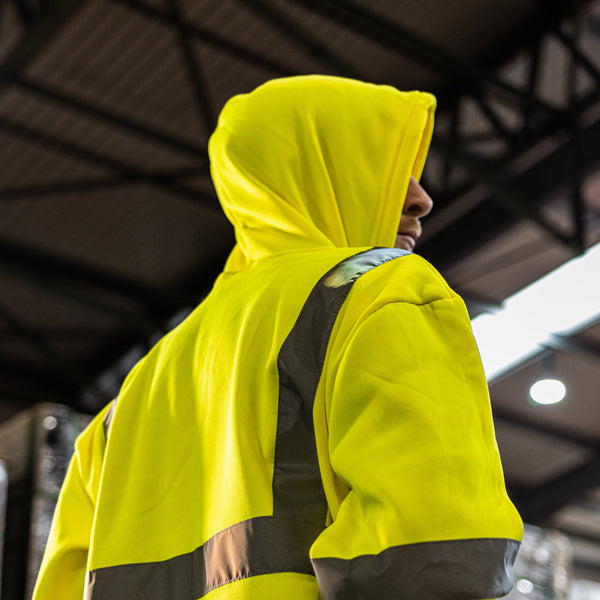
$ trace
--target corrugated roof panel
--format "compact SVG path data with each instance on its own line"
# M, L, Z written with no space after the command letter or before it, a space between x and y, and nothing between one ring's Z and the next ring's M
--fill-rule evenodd
M120 273L165 284L176 281L193 268L201 268L233 244L231 226L220 211L206 208L199 204L177 198L148 186L132 185L120 189L89 191L84 194L66 194L38 201L35 205L35 218L30 211L30 203L13 203L3 207L3 217L0 223L0 236L18 241L42 250L46 249Z
M410 0L370 0L366 9L375 11L384 18L421 36L462 57L480 60L483 54L503 40L506 35L535 14L539 7L535 0L505 0L500 3L493 0L453 0L441 9L439 0L424 0L417 2Z
M600 405L597 401L595 391L598 387L597 357L566 352L553 352L552 370L555 376L563 381L567 389L565 399L556 405L536 406L528 402L528 394L530 386L541 377L544 368L539 359L525 367L521 368L492 384L490 391L493 405L510 411L516 416L521 415L531 421L567 431L587 439L596 440L600 437L598 426L600 422Z
M408 89L421 86L431 88L438 79L423 67L407 60L391 49L348 28L337 22L298 5L284 0L277 0L274 4L297 22L323 44L353 68L357 77L376 83L384 82L396 85L401 89Z
M37 122L42 124L41 130L60 132L61 124L65 124L65 115L60 115L26 95L10 89L0 101L0 133L2 140L0 147L0 159L2 166L1 188L26 186L70 179L98 176L105 171L93 164L78 159L71 155L56 152L56 149L24 137L17 132L2 127L3 117L8 116L9 123L15 123L30 128L35 128ZM70 121L68 126L69 130L72 124ZM75 134L72 139L78 140Z
M523 222L483 246L475 253L464 259L456 262L451 268L444 270L443 274L450 283L465 293L500 302L529 283L541 277L572 257L572 251L559 244L537 226Z
M192 141L205 140L207 135L202 122L194 117L193 104L187 77L173 31L159 23L148 19L116 3L93 0L69 27L77 34L60 36L27 72L34 79L51 83L67 93L75 94L102 107L115 110L124 115L135 115L136 119ZM77 40L83 35L84 41Z
M527 488L535 487L579 465L591 456L591 449L564 441L558 440L554 437L531 431L500 421L496 423L496 435L501 454L504 469L511 473L511 481L513 485L520 485Z
M210 31L222 38L233 41L237 45L250 49L255 53L266 57L289 68L292 73L330 72L326 65L305 50L294 40L293 36L273 26L271 22L261 14L259 10L250 8L249 3L239 0L188 0L184 3L190 22ZM240 60L240 67L253 69L250 61ZM272 78L275 74L265 70L264 77ZM217 48L207 43L206 46L216 52ZM235 57L223 52L230 60ZM302 22L298 27L307 28Z

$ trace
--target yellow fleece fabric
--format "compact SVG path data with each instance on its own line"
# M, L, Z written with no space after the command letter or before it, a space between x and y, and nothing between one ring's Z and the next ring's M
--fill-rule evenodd
M237 244L210 294L180 326L164 337L127 377L117 400L107 438L101 412L80 437L60 498L33 600L83 599L87 572L110 566L160 561L193 551L219 532L239 522L274 512L272 488L278 394L277 355L312 288L323 274L346 257L373 246L393 246L409 178L420 176L433 128L434 96L333 77L307 76L272 81L227 102L209 144L212 177L223 209L235 228ZM426 260L412 254L376 267L358 279L335 322L315 400L314 417L319 462L330 513L330 524L312 546L311 557L351 558L417 542L479 538L521 538L521 520L507 496L494 435L486 384L464 304ZM246 578L217 588L204 597L210 600L317 600L321 595L315 577L293 572Z

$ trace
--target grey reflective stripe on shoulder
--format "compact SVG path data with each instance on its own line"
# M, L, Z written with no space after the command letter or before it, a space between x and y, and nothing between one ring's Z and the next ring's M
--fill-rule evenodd
M320 558L312 561L318 580L323 600L363 600L368 597L383 600L478 600L485 598L499 598L509 593L513 584L513 564L519 548L519 541L499 538L479 539L449 540L406 545L389 548L376 555L366 555L347 560L336 558Z
M382 263L411 253L398 249L374 248L344 259L322 276L311 292L280 350L277 363L279 379L278 415L273 482L273 516L258 517L239 523L220 532L192 552L158 562L130 564L97 569L89 573L85 600L122 600L134 598L149 600L196 600L216 588L237 580L263 574L288 572L315 575L308 555L311 545L325 527L327 506L319 469L313 420L313 405L330 336L336 317L353 284L363 274ZM109 434L114 404L104 419L105 433Z
M313 421L313 407L331 332L340 309L355 282L363 274L382 263L411 253L403 250L391 248L374 248L347 258L328 271L313 288L300 313L295 324L283 344L278 355L279 392L278 417L273 482L273 514L294 518L311 523L324 524L327 516L327 505L320 474Z
M323 528L294 520L267 516L243 521L218 533L194 551L159 562L129 564L97 569L89 572L85 599L128 600L136 598L147 600L197 600L214 589L237 580L270 573L291 572L314 575L309 557L310 547Z
M103 428L106 441L109 435L114 413L116 409L117 399L114 399L111 403L109 408L105 414L103 418Z

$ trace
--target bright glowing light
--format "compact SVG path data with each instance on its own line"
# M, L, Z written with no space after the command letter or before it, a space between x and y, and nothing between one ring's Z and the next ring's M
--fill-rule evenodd
M596 244L582 256L575 258L508 298L498 313L478 315L472 322L473 330L480 352L488 381L494 379L512 367L539 352L554 334L570 335L600 318L600 244Z
M44 418L44 428L47 430L55 430L58 425L58 420L53 416L51 415Z
M531 593L534 589L534 586L532 582L526 579L519 579L515 586L517 590L521 593L526 595Z
M563 400L566 394L566 387L560 380L554 379L542 379L537 381L531 386L529 394L534 403L546 405L558 403Z

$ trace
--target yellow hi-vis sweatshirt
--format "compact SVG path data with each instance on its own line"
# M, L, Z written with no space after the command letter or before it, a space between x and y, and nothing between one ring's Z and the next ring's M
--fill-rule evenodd
M419 178L430 140L435 100L431 95L331 77L309 76L273 81L227 102L209 144L212 174L219 199L236 232L236 246L210 294L182 324L163 338L128 376L118 396L81 435L62 490L33 600L317 600L479 600L505 596L512 584L512 566L522 532L521 520L506 494L484 375L463 302L425 259L393 247L410 175Z

